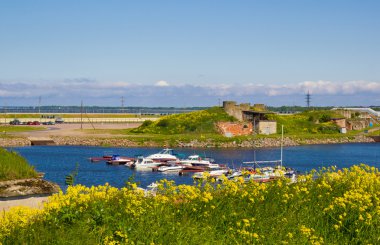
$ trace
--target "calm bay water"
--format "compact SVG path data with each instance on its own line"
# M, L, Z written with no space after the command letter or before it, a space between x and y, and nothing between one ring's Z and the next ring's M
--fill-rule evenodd
M19 153L24 157L40 172L45 172L45 179L58 183L65 190L65 176L75 170L76 164L79 164L79 170L76 179L76 184L82 184L87 186L109 184L116 187L122 187L129 178L134 174L134 181L139 182L141 187L145 187L155 181L164 178L173 180L178 184L192 184L193 182L191 175L185 176L179 176L178 173L161 173L157 172L132 170L122 165L118 166L107 165L105 162L91 163L89 157L98 157L108 154L118 154L124 156L147 155L156 153L162 149L158 148L114 148L79 146L32 146L30 147L16 147L11 149ZM303 172L324 167L335 165L339 168L349 167L355 164L363 163L380 168L380 143L362 143L360 144L309 145L307 146L285 147L283 152L284 166L295 168L297 170ZM174 150L181 155L186 156L193 154L210 157L215 159L217 163L223 163L236 168L242 166L245 161L275 160L280 159L280 148L255 149L185 149L181 148Z

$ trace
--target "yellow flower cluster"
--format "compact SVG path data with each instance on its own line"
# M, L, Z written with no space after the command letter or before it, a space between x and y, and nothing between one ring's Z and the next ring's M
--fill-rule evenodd
M37 209L33 209L26 207L16 207L12 208L8 211L0 215L0 245L1 243L2 238L8 235L16 228L21 229L26 227L31 223L36 221L41 218L39 216L44 212L42 211Z
M332 243L343 240L349 243L372 242L380 225L380 177L377 169L364 165L359 165L349 169L337 170L330 168L301 177L297 183L291 184L284 177L269 183L245 182L243 178L232 180L225 179L217 183L205 181L198 182L194 185L175 185L174 181L160 180L156 193L149 193L138 188L135 183L130 183L124 188L119 189L108 185L92 187L87 187L80 185L70 186L65 193L59 193L51 196L42 210L23 208L14 208L0 216L0 243L13 234L15 230L27 229L36 222L45 222L50 225L63 226L79 222L88 225L87 230L92 230L101 237L97 239L105 244L123 244L136 242L140 239L145 239L143 243L165 243L165 239L172 239L177 233L188 238L203 231L203 237L207 234L218 234L219 242L229 240L235 243L308 243L315 244ZM163 225L164 233L158 231ZM137 231L145 234L136 235ZM146 233L149 228L152 232Z

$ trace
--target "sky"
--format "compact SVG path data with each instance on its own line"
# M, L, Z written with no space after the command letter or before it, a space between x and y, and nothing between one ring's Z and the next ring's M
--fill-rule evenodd
M380 1L376 0L218 0L194 0L190 1L158 0L78 0L53 1L49 0L2 0L0 4L0 106L38 105L40 100L41 105L80 105L82 100L85 105L120 106L123 96L125 106L166 106L181 107L218 105L219 101L232 100L239 102L262 103L273 106L288 105L305 105L305 94L309 91L311 95L311 105L326 106L380 105Z

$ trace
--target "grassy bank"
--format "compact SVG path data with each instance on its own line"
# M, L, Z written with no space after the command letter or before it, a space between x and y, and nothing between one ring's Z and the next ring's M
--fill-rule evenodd
M26 160L15 152L10 152L2 148L0 148L0 181L6 180L10 180L28 178L32 178L37 177L37 173L32 166L28 164Z
M380 211L379 207L380 187L379 173L377 169L362 165L338 171L330 169L315 174L319 177L313 181L313 174L301 177L301 181L289 185L287 179L281 179L268 184L261 184L254 182L226 181L216 184L212 181L192 186L181 185L177 186L168 181L161 181L157 196L147 196L133 184L129 183L126 188L118 189L106 185L88 188L81 186L70 187L66 194L53 195L43 210L16 209L4 214L0 221L0 241L4 244L20 244L25 243L36 244L164 244L378 244L380 235Z
M225 121L235 121L235 119L224 112L222 108L217 107L214 107L201 111L171 115L162 117L158 120L154 122L152 121L146 121L139 127L129 131L133 133L152 134L170 135L175 134L188 134L211 133L217 133L215 123Z

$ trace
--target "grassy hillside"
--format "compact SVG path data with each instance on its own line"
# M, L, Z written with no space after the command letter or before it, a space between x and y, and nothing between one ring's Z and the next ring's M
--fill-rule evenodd
M14 152L9 152L6 150L2 148L0 148L0 181L5 180L10 180L28 178L32 178L37 177L37 173L31 165L29 165L27 161L22 157L16 153Z
M331 118L338 118L342 116L332 111L328 110L322 110L320 111L308 111L297 114L291 115L278 115L276 114L268 115L268 119L277 121L278 130L276 131L281 132L281 125L284 125L284 133L292 135L307 134L330 134L339 133L339 128L334 123L330 122Z
M213 107L206 110L166 116L162 117L158 120L154 122L149 120L144 122L140 127L131 131L131 132L136 133L165 134L172 134L195 133L212 133L216 132L215 123L221 121L234 121L235 119L224 112L222 108L217 107Z

